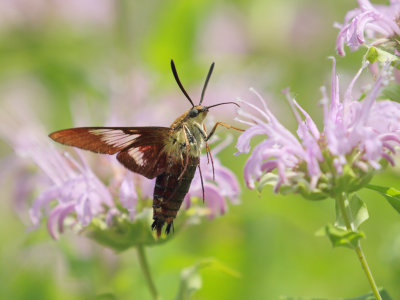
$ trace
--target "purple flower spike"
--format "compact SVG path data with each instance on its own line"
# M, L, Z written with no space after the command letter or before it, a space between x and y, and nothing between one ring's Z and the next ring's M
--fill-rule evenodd
M336 45L338 53L343 56L345 55L344 46L346 43L352 51L358 49L361 45L366 43L365 35L370 41L369 45L375 45L385 43L395 36L400 36L400 28L398 24L398 20L400 15L400 1L391 1L391 4L387 6L381 5L372 5L369 0L358 0L359 5L360 7L350 11L346 15L343 25L339 24L334 25L340 29L337 39Z
M47 225L50 235L56 239L63 230L67 219L71 217L71 225L87 226L94 217L105 213L108 208L114 207L113 198L109 190L93 172L80 152L76 151L79 162L67 153L61 154L55 147L32 113L31 108L25 103L20 103L16 108L13 103L2 109L1 116L3 122L0 128L0 136L9 143L20 156L25 159L26 165L32 161L43 171L39 175L34 188L39 190L39 194L33 201L29 214L34 227L38 226L43 216L48 216Z
M237 146L239 153L249 153L251 139L257 135L264 135L265 139L255 146L244 168L244 176L247 186L252 189L256 187L255 182L260 189L267 184L274 185L274 192L298 192L310 199L321 199L332 196L336 193L353 191L361 187L366 178L370 177L371 172L381 168L384 160L393 165L394 161L392 157L400 141L400 104L389 100L376 102L380 90L390 75L387 71L388 65L382 69L381 74L365 98L361 101L353 98L352 91L355 82L367 65L363 66L350 83L341 101L339 94L339 84L335 69L335 62L333 58L332 83L330 100L323 89L324 127L323 131L319 131L316 125L309 115L290 95L288 90L282 91L286 96L298 123L297 136L288 131L273 115L260 95L256 93L261 105L257 106L246 101L239 100L248 107L246 111L239 109L240 122L251 125L238 139ZM339 189L334 185L345 175L345 183Z
M59 175L53 178L48 178L54 182L46 189L34 200L30 213L33 224L37 226L42 216L43 211L49 211L48 226L49 232L53 238L57 238L57 234L54 227L57 223L58 230L62 233L64 221L72 212L76 215L78 223L82 226L89 225L93 217L105 212L105 207L109 208L114 206L111 194L101 181L95 176L91 170L84 167L76 162L73 158L66 156L61 156L58 152L54 152L49 155L49 151L42 153L39 151L32 152L32 158L43 166L48 173ZM55 200L59 201L53 208L49 205ZM61 164L57 165L51 163L56 161Z

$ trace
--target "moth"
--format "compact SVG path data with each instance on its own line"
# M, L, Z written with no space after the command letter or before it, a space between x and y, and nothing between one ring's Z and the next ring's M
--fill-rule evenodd
M188 191L197 167L200 173L204 202L204 189L200 166L200 157L204 144L213 164L210 149L207 142L214 133L218 126L244 131L243 130L221 122L217 122L208 135L204 123L210 108L222 105L230 104L239 105L233 102L224 102L209 106L202 105L206 89L214 67L212 62L203 87L199 103L195 105L184 88L180 80L173 60L171 60L171 67L175 80L192 107L176 119L170 127L85 127L66 129L54 132L49 135L53 140L62 144L109 155L117 154L116 159L128 169L151 179L156 178L153 197L153 218L152 229L156 230L157 236L161 236L163 225L167 225L165 231L167 235L173 227L173 222Z

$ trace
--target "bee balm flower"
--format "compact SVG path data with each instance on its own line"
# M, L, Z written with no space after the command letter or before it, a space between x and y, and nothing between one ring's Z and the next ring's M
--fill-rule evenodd
M379 170L386 162L393 163L392 155L395 151L394 147L400 143L400 104L388 100L376 102L381 87L385 81L383 75L379 77L365 98L361 100L354 99L352 95L353 85L365 66L360 70L351 82L341 100L339 94L338 79L335 73L335 62L334 60L332 75L332 88L329 102L325 92L322 102L324 110L324 129L320 131L312 119L289 94L287 90L285 92L298 123L297 137L293 134L280 123L267 106L261 96L256 93L261 103L261 107L242 101L255 113L239 110L240 121L251 126L238 138L237 147L240 153L248 153L250 149L250 142L253 137L264 134L265 139L254 147L244 169L244 177L249 188L255 188L255 181L259 182L259 189L268 184L273 184L275 192L297 192L309 199L324 199L344 192L348 193L353 192L368 183L375 170Z
M29 215L34 226L39 226L42 219L47 219L47 228L52 238L56 239L65 228L86 229L93 238L102 243L109 242L111 238L117 239L107 245L119 250L127 249L135 243L156 243L151 233L151 202L153 195L155 181L128 170L118 163L114 156L94 156L90 162L85 153L76 148L76 156L58 149L47 136L47 130L43 129L28 102L15 100L13 104L6 104L0 114L3 122L0 126L0 138L7 142L29 169L21 173L35 179L35 184L23 195L30 196L37 195L33 200ZM202 155L200 160L204 183L205 204L197 200L202 198L202 182L197 171L185 200L186 208L192 207L190 217L206 216L211 218L223 214L227 211L227 200L237 204L239 188L235 175L221 164L216 156L214 157L215 179L206 155ZM216 146L214 154L231 142L227 139ZM33 174L32 162L41 170ZM126 236L131 232L137 233L136 237ZM195 201L199 205L189 205ZM136 232L132 227L141 229Z
M400 0L392 0L389 6L379 5L372 5L369 0L358 0L359 5L360 7L350 11L346 15L343 25L337 24L334 25L340 29L337 39L336 47L339 55L345 55L344 49L344 45L347 44L351 50L355 50L359 48L359 46L366 43L365 36L370 40L370 45L376 45L392 41L395 36L400 36L399 18L400 14Z

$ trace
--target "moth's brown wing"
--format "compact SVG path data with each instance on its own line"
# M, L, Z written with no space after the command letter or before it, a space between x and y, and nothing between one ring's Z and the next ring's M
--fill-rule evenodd
M164 151L169 138L170 128L163 128L159 127L158 130L150 130L138 137L131 146L118 153L117 158L125 167L148 178L154 178L165 171L167 166L168 154Z
M137 147L133 146L118 153L117 158L119 162L125 166L125 167L150 179L154 178L166 170L167 160L167 156L163 149L164 145L158 144L154 144L152 145L142 145Z
M127 168L148 178L154 178L165 170L167 160L166 154L163 150L168 138L170 129L166 127L84 127L80 128L74 128L57 131L49 135L53 140L66 145L73 146L98 153L109 154L114 154L118 152L117 159Z

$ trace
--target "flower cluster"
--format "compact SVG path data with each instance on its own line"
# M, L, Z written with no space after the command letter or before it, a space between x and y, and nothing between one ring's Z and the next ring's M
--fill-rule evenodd
M348 12L345 17L344 24L334 24L340 29L340 33L338 34L336 46L339 55L345 55L344 46L346 43L352 51L358 49L361 45L366 43L365 34L369 40L369 45L377 45L389 42L395 39L396 36L400 36L399 18L400 16L400 0L391 0L389 6L379 5L372 5L369 0L358 0L359 8L357 8ZM397 41L394 45L397 46Z
M32 175L38 179L29 195L39 194L34 198L29 214L34 226L38 226L43 218L47 217L47 225L50 235L56 239L59 233L63 232L66 225L79 229L89 226L95 218L108 226L113 226L115 218L124 218L134 223L137 214L146 209L150 211L155 179L151 180L127 170L112 156L88 154L78 149L74 152L65 152L73 149L62 149L47 137L47 133L32 113L32 109L27 102L17 104L4 107L0 115L3 121L0 127L0 135L14 150L19 155L25 158L25 163L31 169L32 162L42 171ZM200 203L194 208L202 211L198 215L204 215L211 218L225 213L227 209L227 199L236 204L239 193L239 186L235 175L221 164L216 156L214 157L215 177L214 182L211 164L207 164L208 159L205 155L201 157L201 165L204 182L205 202L206 206L201 202L194 199L202 197L201 178L196 174L183 206L189 208L193 202ZM217 145L215 154L232 141L226 140Z
M335 61L334 59L332 74L332 85L330 101L323 89L324 128L320 132L312 119L289 94L288 90L284 91L292 108L298 124L297 137L282 125L266 105L261 96L256 94L262 104L261 108L245 101L240 101L253 109L255 113L239 110L240 121L251 126L240 136L237 145L240 154L250 152L250 140L257 135L266 135L265 139L254 148L244 168L244 175L247 185L251 188L255 188L255 181L259 182L261 187L267 184L273 184L275 192L298 192L310 199L322 199L334 196L344 192L349 193L359 189L369 181L374 170L378 170L387 162L394 164L392 155L395 151L394 146L400 144L400 104L389 100L381 101L376 101L381 87L386 81L384 77L389 75L383 72L364 99L353 99L353 86L366 65L361 68L350 84L343 96L342 101L339 92L339 82L335 70ZM277 173L271 172L277 169Z

